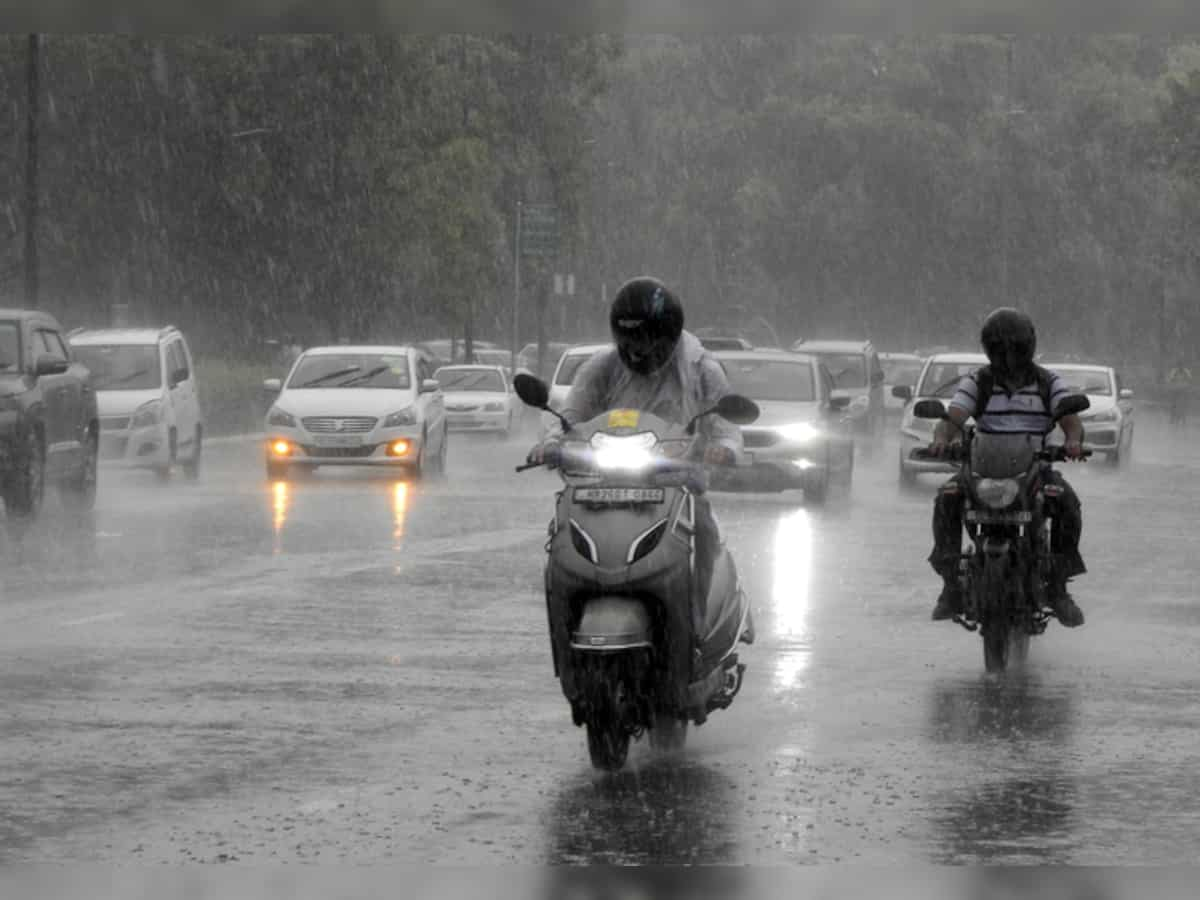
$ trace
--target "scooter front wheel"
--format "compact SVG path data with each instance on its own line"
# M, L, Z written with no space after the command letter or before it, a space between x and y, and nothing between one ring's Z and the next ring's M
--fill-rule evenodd
M630 742L630 734L618 717L608 714L589 718L586 723L587 739L590 759L594 768L607 771L616 771L622 768L626 760Z
M688 721L679 719L669 712L659 710L655 712L653 724L648 733L650 746L657 751L669 752L682 750L686 744L688 732Z

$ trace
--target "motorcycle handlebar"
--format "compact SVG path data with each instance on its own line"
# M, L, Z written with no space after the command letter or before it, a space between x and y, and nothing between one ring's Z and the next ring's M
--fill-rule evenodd
M965 457L965 452L961 445L952 445L940 454L935 453L929 448L916 448L910 452L910 459L917 461L934 461L961 462ZM1037 457L1040 461L1051 462L1066 462L1073 460L1066 455L1065 448L1060 446L1039 450ZM1092 457L1094 451L1088 450L1083 450L1081 458L1086 459Z

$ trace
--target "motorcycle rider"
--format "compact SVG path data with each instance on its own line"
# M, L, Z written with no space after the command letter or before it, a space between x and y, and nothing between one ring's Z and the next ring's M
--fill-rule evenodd
M981 343L990 363L962 379L948 409L949 421L938 422L930 452L941 456L969 417L975 416L977 429L985 433L1015 433L1046 434L1052 427L1052 410L1069 391L1064 381L1056 374L1034 364L1036 330L1030 317L1014 308L997 308L986 318L981 331ZM1082 523L1079 498L1057 471L1047 470L1046 482L1061 488L1052 523L1051 545L1057 559L1049 585L1050 603L1063 626L1076 627L1084 623L1084 615L1066 589L1068 580L1087 571L1078 549ZM962 612L962 595L957 573L961 552L964 491L961 474L957 474L938 491L933 515L934 549L928 560L945 582L931 617L936 621L949 619ZM1083 424L1077 415L1068 415L1060 421L1065 437L1064 450L1069 460L1082 460ZM991 396L981 396L980 384Z
M731 389L722 366L684 326L683 307L674 293L659 279L642 276L630 280L618 289L610 308L610 327L615 347L600 352L581 367L560 413L571 424L588 421L608 410L620 408L638 409L683 426L695 416L712 409ZM695 536L697 596L705 597L722 538L706 497L695 496ZM718 415L701 418L697 428L702 440L704 462L714 465L734 465L743 447L740 429ZM529 452L528 462L554 464L562 426L556 422L547 438Z

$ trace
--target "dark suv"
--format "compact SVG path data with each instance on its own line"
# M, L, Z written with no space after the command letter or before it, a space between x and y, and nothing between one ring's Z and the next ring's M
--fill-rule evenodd
M9 519L33 519L39 512L47 479L57 484L65 505L82 510L90 509L95 502L98 440L98 417L96 396L90 384L90 372L75 359L58 323L51 316L37 311L0 309L0 487Z

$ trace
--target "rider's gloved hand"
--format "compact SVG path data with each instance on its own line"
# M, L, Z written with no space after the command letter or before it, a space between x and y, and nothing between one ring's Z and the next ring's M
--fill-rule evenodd
M737 459L736 454L731 448L717 445L710 445L705 449L704 458L705 463L711 465L732 466L736 464Z
M1066 441L1063 446L1064 452L1068 460L1079 461L1083 459L1083 447L1081 442L1077 441Z
M928 448L927 452L932 456L936 458L940 458L946 455L949 445L946 441L935 439Z
M548 439L532 447L527 456L527 463L535 465L545 465L552 468L557 465L561 456L561 446L558 440Z

